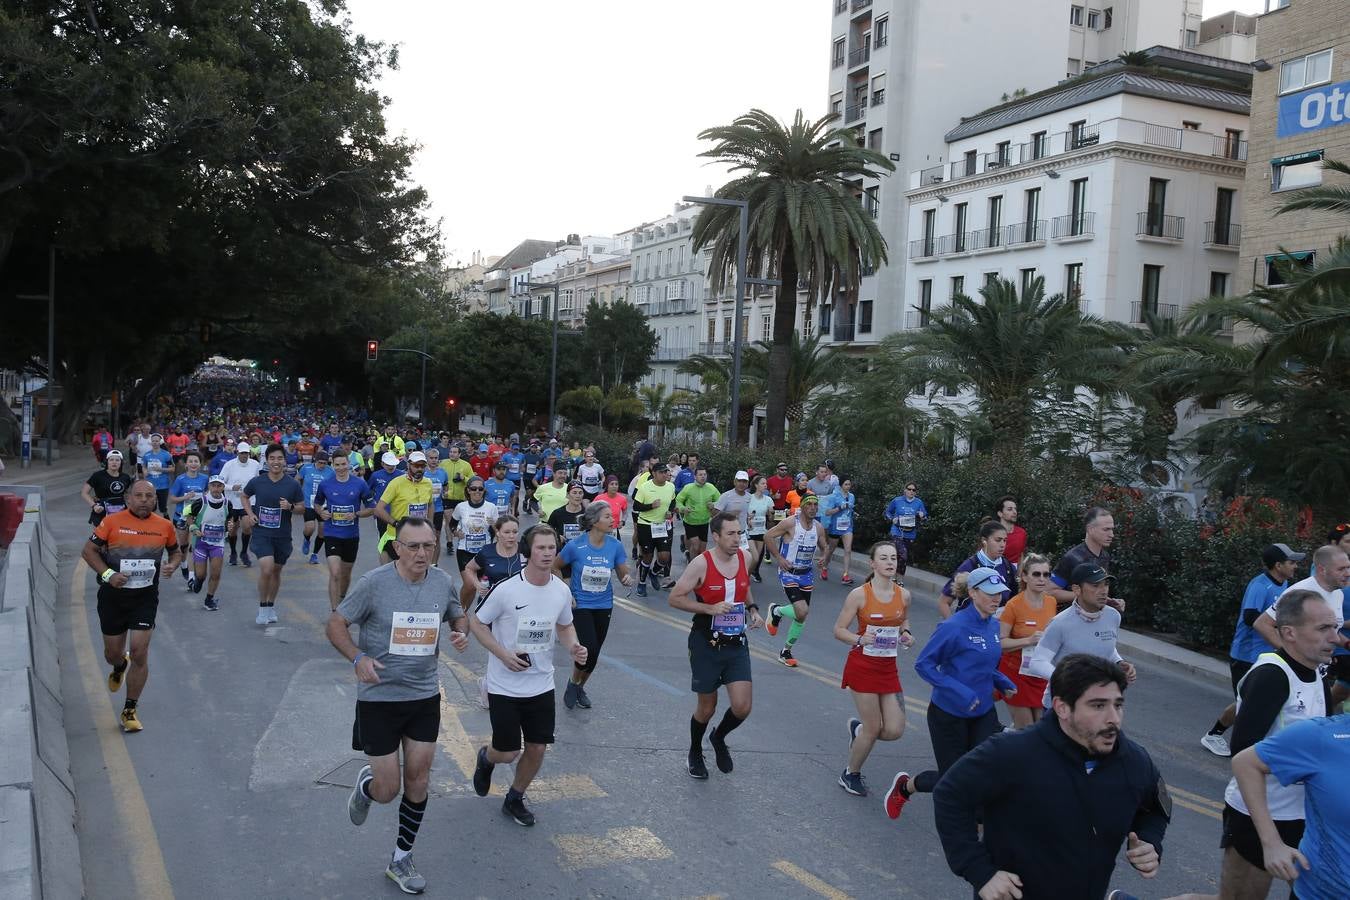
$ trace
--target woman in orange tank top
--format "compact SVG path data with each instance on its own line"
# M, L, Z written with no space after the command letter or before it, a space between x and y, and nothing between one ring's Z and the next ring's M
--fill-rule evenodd
M873 544L869 554L872 573L863 584L847 595L834 628L835 638L852 646L845 661L841 686L851 691L859 715L849 720L850 752L847 767L838 779L839 785L850 794L866 796L868 792L860 770L877 740L892 741L901 738L905 725L903 699L897 664L898 649L912 646L912 637L907 626L907 614L910 600L908 591L893 582L899 565L897 551L891 542Z

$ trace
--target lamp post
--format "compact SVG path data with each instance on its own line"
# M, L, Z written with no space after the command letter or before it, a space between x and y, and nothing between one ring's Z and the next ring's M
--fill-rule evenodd
M25 300L46 300L48 304L47 380L45 388L47 411L46 434L46 462L49 467L53 465L54 408L53 383L55 376L54 343L55 320L54 316L56 249L55 244L49 244L49 281L47 294L41 295L16 295L16 299Z
M407 352L416 354L421 357L421 377L418 412L421 419L425 422L425 397L426 365L427 361L437 361L425 351L427 336L424 329L423 334L423 350L407 348L383 348L385 352Z
M556 399L557 366L558 344L558 309L560 289L560 283L555 273L555 280L552 284L538 283L527 281L524 286L528 292L538 288L552 291L551 317L552 336L551 341L552 345L551 352L548 432L550 437L556 435L556 418L555 413Z

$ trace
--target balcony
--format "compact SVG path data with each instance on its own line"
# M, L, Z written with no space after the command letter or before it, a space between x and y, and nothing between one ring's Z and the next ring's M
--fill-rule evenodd
M1210 248L1236 251L1240 245L1241 225L1236 223L1211 221L1205 223L1205 233L1204 244Z
M1211 154L1213 156L1236 161L1247 161L1248 142L1233 136L1215 136Z
M944 164L923 169L919 173L919 182L920 186L924 186L932 184L939 184L944 182L947 168Z
M1152 313L1155 317L1165 320L1173 320L1177 318L1179 311L1179 305L1171 303L1161 303L1154 301L1136 301L1132 303L1131 318L1131 324L1144 324L1144 313Z
M1056 217L1051 220L1051 238L1057 241L1088 239L1094 236L1094 225L1095 213L1087 211L1079 213Z
M845 112L845 125L850 124L865 117L868 104L864 101L857 104L847 106Z
M867 8L872 5L873 0L852 0L851 6L854 13L858 12Z
M691 349L684 347L666 347L662 346L657 349L652 357L653 361L660 362L676 362L681 361L687 358L691 355Z
M905 330L915 330L929 326L931 322L931 311L920 309L911 309L906 312L905 317Z
M855 340L855 327L854 323L839 322L835 322L829 333L829 337L833 342L840 343L851 342Z
M708 342L700 343L698 351L701 354L714 357L724 357L732 355L732 349L735 343L734 341L721 341L719 342ZM742 341L741 346L743 354L746 347L750 346L751 342L747 341Z
M870 46L864 46L850 51L848 55L848 67L850 69L861 66L869 62L870 58Z
M1005 240L1007 246L1013 246L1033 244L1044 244L1049 230L1047 220L1033 220L1022 222L1007 226Z
M1156 210L1149 210L1138 213L1137 218L1136 238L1146 240L1153 239L1172 242L1179 242L1184 240L1184 217L1166 215Z
M849 7L849 0L836 0L834 11L836 15L841 14L847 11Z
M845 63L845 59L843 55L837 55L833 57L831 68L833 69L843 67Z
M669 315L691 314L697 312L697 302L691 299L676 299L651 303L646 313L650 317Z

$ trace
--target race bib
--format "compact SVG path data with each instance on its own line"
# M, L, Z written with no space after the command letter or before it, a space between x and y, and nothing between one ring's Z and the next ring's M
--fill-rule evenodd
M745 550L749 550L749 537L743 530L740 536L740 549Z
M874 636L873 644L863 646L864 655L874 657L894 657L898 656L899 636L900 630L899 626L887 626L867 625L867 633Z
M1019 674L1026 676L1031 675L1030 666L1035 650L1035 645L1029 645L1021 648L1020 655Z
M531 654L550 652L553 640L554 620L545 618L523 618L518 621L515 645L516 652Z
M158 476L162 470L162 461L152 458L146 460L146 465L147 473L153 476Z
M713 616L713 630L728 635L737 635L743 633L745 629L745 612L746 608L744 602L734 602L733 609L729 612ZM726 597L731 598L735 596L735 579L726 579Z
M125 510L125 504L119 501L104 501L104 511L106 515L114 514Z
M307 454L303 454L301 458L304 463L309 463L313 460L312 454L305 453Z
M427 513L428 507L428 503L420 503L418 504L409 504L408 509L408 517L414 517L425 518Z
M519 463L514 463L514 462L509 465L508 469L508 473L514 475L519 475L520 471L520 467Z
M611 569L603 566L584 565L582 569L581 576L581 589L587 593L602 593L609 587L611 578Z
M331 524L341 526L353 525L357 516L355 506L350 504L342 505L333 504L329 506Z
M526 474L534 474L537 470L536 464L532 463L527 463L525 467Z
M487 545L488 535L485 531L469 531L465 537L465 544L466 550L475 552L480 550Z
M775 522L784 520L786 517L788 511L785 507L784 509L774 509L774 518Z
M206 543L216 546L220 546L224 543L226 535L226 526L219 524L207 524L202 526L201 533L201 540Z
M756 513L749 516L749 530L756 532L761 532L765 530L766 526L766 517L762 514Z
M274 528L279 529L281 526L281 516L282 510L278 507L268 507L260 506L257 510L259 525L265 528Z
M917 519L916 515L910 514L908 515L902 515L898 516L898 526L905 529L913 529L916 525Z
M663 519L662 521L650 525L650 530L652 538L657 539L661 539L667 537L669 533L669 523Z
M835 530L841 532L847 532L851 527L851 515L842 512L835 520Z
M563 534L564 542L569 542L580 535L581 528L579 523L564 523L563 528Z
M389 652L394 655L407 656L434 656L436 652L440 617L437 613L424 613L394 612L389 643Z
M153 559L122 559L119 566L120 573L126 576L128 580L123 586L124 589L139 589L153 585L157 563Z

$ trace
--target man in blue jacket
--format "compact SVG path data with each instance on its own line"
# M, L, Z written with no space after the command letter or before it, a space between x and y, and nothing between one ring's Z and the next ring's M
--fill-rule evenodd
M1033 728L994 736L971 750L946 772L933 794L936 827L951 870L969 883L980 900L1098 898L1106 895L1120 845L1127 844L1126 859L1146 879L1156 874L1172 805L1166 786L1147 751L1121 733L1126 675L1109 660L1086 654L1071 654L1058 663L1050 680L1054 715L1043 716Z

